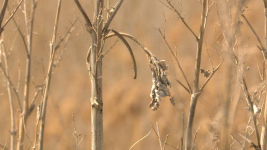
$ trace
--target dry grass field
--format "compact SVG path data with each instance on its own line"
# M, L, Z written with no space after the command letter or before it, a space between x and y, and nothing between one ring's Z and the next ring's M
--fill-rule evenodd
M176 62L157 29L166 30L166 38L172 48L175 52L191 86L193 86L197 44L195 39L176 14L165 6L158 0L125 0L113 21L110 27L122 32L126 32L136 37L158 58L165 61L169 68L167 72L172 85L170 89L171 93L174 98L176 105L172 106L168 98L163 98L158 110L154 111L149 108L150 100L150 92L152 83L151 73L147 58L140 46L128 39L137 62L137 79L133 79L132 61L124 44L119 40L112 50L104 56L103 65L104 137L104 149L109 150L124 150L128 149L151 130L152 126L156 129L156 122L158 122L162 141L168 136L168 142L175 147L179 146L182 133L182 113L184 113L186 127L190 103L190 94L177 83L177 79L186 84ZM90 121L90 79L86 65L87 52L91 42L90 37L84 26L84 20L73 0L63 0L62 4L57 35L61 37L66 33L73 22L78 19L67 43L61 60L53 71L48 99L44 140L44 150L66 150L75 149L76 139L73 131L77 130L79 144L78 149L90 149L91 142ZM241 149L239 142L243 145L244 141L237 133L245 135L250 114L247 108L246 101L238 76L238 67L230 61L225 60L218 71L214 75L199 98L197 105L193 128L193 138L195 137L195 149L223 149L223 139L225 114L229 114L230 125L226 140L232 149ZM39 0L35 12L33 35L31 74L29 100L33 99L36 87L43 83L47 71L49 58L49 46L52 36L57 4L56 0ZM236 38L235 52L245 69L244 73L250 95L262 83L259 74L262 70L264 60L261 52L257 47L258 41L246 22L240 17L243 23ZM18 89L21 100L23 96L26 60L26 55L21 38L13 21L10 21L3 32L1 38L9 54L8 60L10 78ZM207 23L203 47L201 68L205 70L212 70L208 54L209 54L215 68L221 61L219 54L225 54L227 45L225 41L217 10L218 3L211 7ZM1 70L0 79L0 144L9 148L10 138L10 108L5 77ZM201 11L202 7L200 0L174 0L174 5L180 12L195 33L199 34ZM249 1L244 13L262 41L265 43L264 23L264 6L263 1ZM25 149L30 149L34 141L36 124L36 106L27 121L24 143ZM134 146L132 150L160 150L160 145L156 134L153 130L146 138ZM25 23L22 12L23 4L14 17L25 34ZM93 0L79 0L91 18L93 13ZM15 129L18 129L20 112L14 92L12 91L15 110ZM104 51L108 51L118 38L114 37L106 40ZM260 132L262 131L264 106L261 114L257 114L258 128ZM236 10L237 0L229 1L229 8L234 16ZM225 105L227 101L227 83L230 78L230 105ZM18 0L10 0L8 6L11 11L17 6ZM257 104L259 108L263 106L265 93L263 88L261 101ZM200 85L205 84L206 78L201 73ZM256 144L255 130L249 138ZM42 96L41 94L36 97L36 105L40 103ZM62 44L57 55L56 60L64 48L64 44ZM249 133L254 129L254 125L250 123ZM166 145L166 150L171 150L176 148ZM229 66L233 65L234 71L229 72ZM237 103L236 112L231 108ZM224 112L227 106L230 106L228 113ZM248 143L244 149L252 149ZM117 1L111 0L111 4L115 5ZM9 16L8 10L5 19ZM0 0L1 6L4 0ZM73 113L75 118L73 122Z

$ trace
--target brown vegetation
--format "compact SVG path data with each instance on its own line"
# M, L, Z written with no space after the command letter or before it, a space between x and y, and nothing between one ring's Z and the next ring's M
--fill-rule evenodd
M193 1L183 0L178 1L162 0L145 0L109 1L99 1L102 5L94 5L92 0L70 0L64 1L44 0L2 0L0 16L1 53L0 84L0 149L91 149L91 131L95 130L91 125L91 110L101 113L103 107L103 131L98 130L104 134L103 144L105 149L143 149L147 150L164 149L247 149L251 147L255 149L265 148L262 143L266 143L266 120L267 112L265 108L266 94L266 32L265 1L231 0L197 0ZM108 24L100 25L95 15L100 14L106 21L113 17ZM98 92L90 92L95 85L90 83L102 84L102 89L95 87ZM102 64L102 69L98 70L91 65L97 63ZM93 51L96 44L96 53L103 48L103 53L100 57ZM115 13L107 13L114 5ZM91 45L91 39L101 42ZM166 92L162 95L157 93L156 89ZM132 70L137 78L132 79ZM101 121L96 114L95 121ZM103 7L103 12L95 9ZM85 13L81 14L81 6ZM104 94L99 97L99 92ZM170 91L166 87L171 86ZM165 64L169 65L167 70Z

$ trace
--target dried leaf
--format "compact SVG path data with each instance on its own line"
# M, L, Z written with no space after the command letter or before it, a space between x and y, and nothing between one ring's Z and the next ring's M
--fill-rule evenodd
M166 75L165 72L168 68L169 67L165 64L165 60L158 60L155 56L151 55L148 56L149 63L152 73L152 86L150 96L152 99L152 100L149 107L153 109L151 110L157 110L159 106L159 102L161 102L161 99L162 97L171 96L168 86L169 86L170 88L171 84ZM170 99L172 104L174 105L174 101Z
M207 70L201 69L201 73L203 73L205 78L208 78L210 75L211 74L209 70Z
M175 102L174 97L171 96L170 98L170 102L171 102L173 106L175 106Z

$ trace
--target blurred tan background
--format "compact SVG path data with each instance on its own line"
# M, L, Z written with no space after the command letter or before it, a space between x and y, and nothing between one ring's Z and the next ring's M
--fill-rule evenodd
M190 95L174 80L178 79L185 83L175 61L168 50L167 47L156 28L165 29L164 14L167 18L166 27L166 37L174 51L177 44L177 56L192 87L197 44L194 38L176 15L157 0L125 0L111 25L113 29L131 34L136 37L160 59L164 59L169 66L168 75L172 83L171 92L177 104L173 107L167 97L163 99L157 111L152 111L149 106L151 100L149 96L152 83L150 70L145 53L136 43L128 40L133 50L137 63L138 74L136 80L132 79L132 63L126 47L119 40L113 49L104 57L103 66L104 131L104 147L108 150L122 150L127 149L150 131L152 125L156 127L155 123L158 122L162 139L169 135L168 143L176 147L180 143L182 123L182 112L187 119L190 101ZM90 80L85 62L87 51L90 45L90 37L84 27L84 21L74 2L70 0L63 0L59 23L58 35L63 36L69 28L72 22L78 17L78 21L64 52L60 65L54 69L47 108L44 149L66 150L75 148L74 124L72 118L72 113L74 113L77 132L81 134L80 138L86 136L79 145L79 149L90 149ZM193 134L200 127L196 139L196 149L206 149L205 145L211 145L210 149L215 148L221 144L216 143L216 136L220 137L222 113L225 99L225 78L227 71L224 64L208 84L198 102L194 123ZM34 25L33 48L30 97L32 100L35 90L35 86L42 84L47 69L49 54L49 42L51 41L57 1L53 0L39 0L36 10ZM244 21L241 29L241 33L238 37L238 51L246 57L245 67L249 66L251 70L245 71L250 93L261 82L258 74L257 61L262 68L262 55L256 46L258 44L255 37ZM11 21L6 28L2 37L8 50L15 41L14 49L10 52L9 65L11 79L16 85L20 83L19 94L22 99L26 53L13 22ZM208 19L204 42L201 68L207 70L211 68L207 53L208 47L214 66L221 62L216 50L224 54L224 43L220 24L217 14L216 5L213 5ZM10 111L4 76L0 74L0 144L4 145L10 141ZM175 7L181 12L192 29L198 36L200 21L201 5L199 0L182 0L175 2ZM259 35L264 42L264 13L262 1L250 1L245 14ZM232 128L231 134L238 139L243 142L237 133L245 134L245 130L249 116L246 106L243 92L241 92L241 99L238 104L237 113ZM156 134L152 131L148 137L136 145L133 149L152 150L160 149ZM36 109L28 120L26 130L25 147L30 148L34 138ZM79 0L92 19L93 0ZM23 32L25 32L25 24L22 12L19 9L15 17ZM107 39L104 51L108 50L117 38ZM235 148L240 149L238 142L229 135L229 141ZM9 6L12 11L16 6L17 0L10 0ZM17 101L14 100L16 108L16 118L19 117ZM231 3L234 12L236 0ZM256 142L254 132L250 138ZM262 119L260 119L258 128L261 129ZM202 75L200 84L206 80ZM40 103L40 94L37 98L37 104ZM115 5L117 1L111 0L111 4ZM166 145L166 150L174 148ZM17 78L20 70L20 80ZM236 82L235 76L232 82ZM18 126L18 119L15 124ZM4 1L0 0L0 5Z

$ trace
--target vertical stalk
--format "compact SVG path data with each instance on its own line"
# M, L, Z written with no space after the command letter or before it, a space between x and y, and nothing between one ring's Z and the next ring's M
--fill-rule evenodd
M265 94L265 98L264 113L263 120L264 118L261 134L261 150L264 150L266 147L267 131L266 126L267 128L267 94ZM267 49L267 0L262 0L264 1L264 5L265 19L265 53ZM265 57L264 58L264 62L265 60L264 67L263 71L266 71L266 66L267 61ZM266 72L263 72L263 80L266 80Z
M18 150L22 150L23 148L24 134L25 130L24 128L26 125L27 120L28 116L27 112L28 112L29 91L30 83L31 64L31 59L32 43L33 25L35 8L35 4L34 0L32 0L30 16L30 20L28 20L27 13L27 6L26 8L27 2L26 0L24 2L24 12L26 28L27 36L27 51L26 70L24 87L24 93L23 106L23 110L21 116L20 114L19 127L19 136L17 148Z
M7 86L7 89L10 105L11 128L10 130L11 134L10 146L10 150L14 150L15 136L15 126L14 115L14 111L13 100L11 95L10 84L8 80L8 78L6 82ZM6 10L8 2L8 0L5 0L2 7L0 14L0 37L3 30L2 29L2 24ZM9 77L9 73L8 68L7 59L5 50L4 50L3 50L4 59L5 63L6 73L7 73L7 77ZM2 44L3 48L4 49L4 44L3 46Z
M39 143L38 146L39 144L38 150L42 150L43 149L44 133L45 126L46 110L47 102L48 98L48 94L51 80L53 67L54 62L55 50L55 46L57 30L59 17L61 5L61 0L58 0L58 4L55 21L53 35L52 40L50 44L50 57L48 69L46 81L44 94L42 102L41 120L40 125Z
M203 3L202 13L201 18L200 35L197 41L198 42L197 45L198 45L197 50L196 60L194 78L194 83L193 92L191 95L191 100L189 114L187 127L186 138L186 142L185 147L186 145L186 150L191 150L192 144L192 130L194 117L197 103L197 101L202 91L199 91L199 82L200 68L201 60L202 48L206 23L208 11L208 0L204 0Z
M16 136L15 127L14 110L13 99L11 93L11 87L10 83L7 78L6 82L7 90L7 91L9 99L10 107L10 115L11 127L10 132L11 136L10 143L10 150L14 150L15 140L15 134ZM9 79L9 70L7 58L6 53L6 51L4 47L4 45L2 42L3 56L6 70L6 74Z
M104 0L95 0L94 5L94 12L93 27L94 31L91 32L91 37L92 45L90 63L90 70L89 74L91 79L91 129L91 150L103 150L103 111L102 90L102 59L98 54L100 53L102 44L102 37L103 17L102 19L103 13L103 8Z

